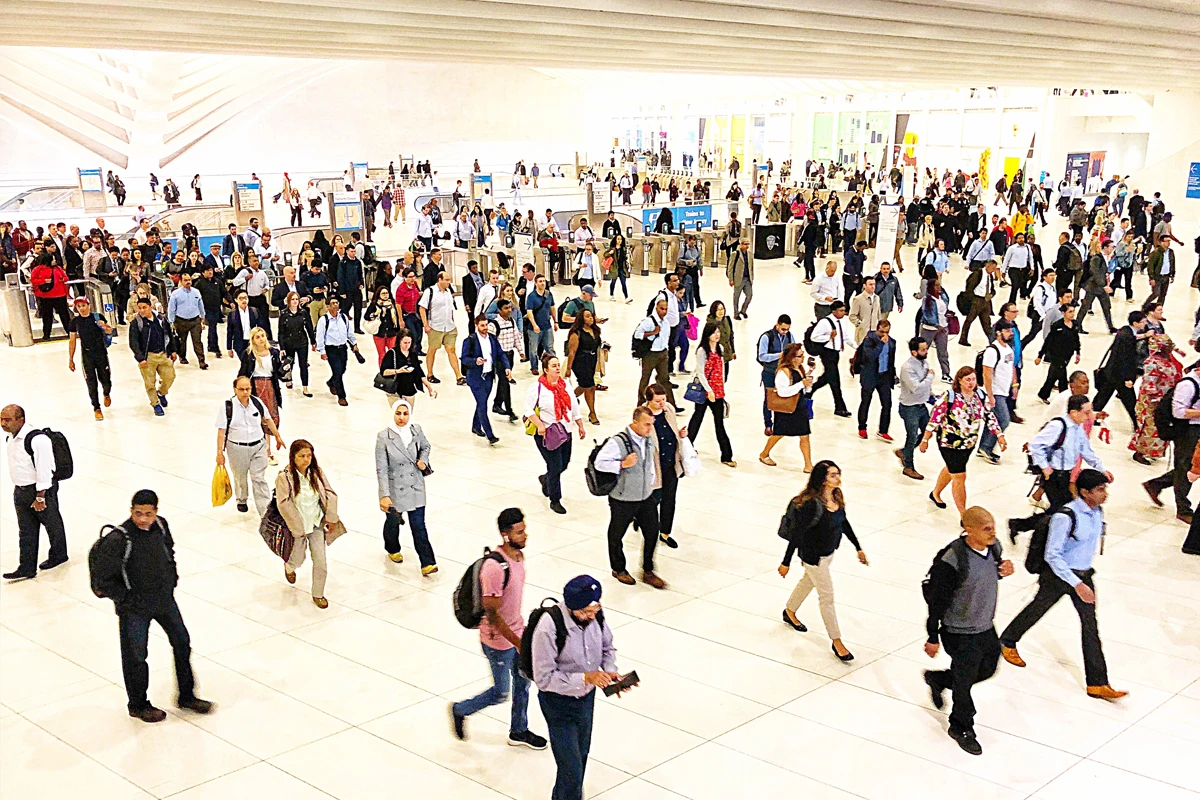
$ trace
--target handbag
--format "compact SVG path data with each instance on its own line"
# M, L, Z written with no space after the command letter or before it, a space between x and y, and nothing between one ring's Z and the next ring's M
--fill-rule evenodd
M570 440L570 436L562 422L555 422L547 427L544 436L544 446L547 451L554 451Z
M728 419L731 414L731 408L730 404L727 399L722 398L723 414L723 419Z
M540 414L540 408L536 406L532 416L526 417L524 418L525 424L525 433L528 435L533 436L537 434L537 426L533 419Z
M374 388L383 391L388 394L398 394L398 376L384 376L381 372L375 376L373 383Z
M946 314L947 332L950 336L958 335L960 332L960 322L957 315L952 310L947 310Z
M259 533L271 551L285 561L289 561L294 545L294 539L283 518L279 511L276 499L273 497L265 513L260 522Z
M767 387L766 392L766 402L768 410L778 413L790 414L796 411L800 397L799 393L789 397L781 397L778 392L774 387Z
M690 477L695 475L701 471L702 465L699 456L691 442L687 437L682 437L679 444L680 448L681 463L683 468L685 477Z
M813 401L811 397L804 399L804 406L806 411L807 419L811 421L814 417L814 405Z
M698 378L693 378L686 388L684 395L684 400L696 404L704 404L707 400L707 393Z
M364 319L362 323L363 330L368 334L373 336L378 334L381 327L381 320L378 314L372 318Z

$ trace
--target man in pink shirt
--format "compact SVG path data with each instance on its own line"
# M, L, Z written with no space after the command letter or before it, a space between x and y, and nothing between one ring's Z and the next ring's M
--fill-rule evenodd
M530 681L519 673L518 653L525 622L522 612L522 599L525 575L522 551L526 545L527 535L523 512L517 508L506 508L498 515L497 524L503 542L484 563L480 571L480 578L485 616L479 627L482 650L490 665L494 684L479 695L451 705L450 710L455 737L465 740L465 718L490 706L505 702L512 687L511 717L508 744L542 750L547 747L547 740L528 730L527 715Z

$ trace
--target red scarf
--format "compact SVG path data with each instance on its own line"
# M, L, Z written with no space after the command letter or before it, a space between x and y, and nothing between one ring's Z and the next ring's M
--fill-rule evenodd
M544 373L539 379L539 384L546 389L552 392L554 396L554 416L556 420L570 420L571 399L566 387L564 380L560 379L556 384L552 385L548 382L547 376Z

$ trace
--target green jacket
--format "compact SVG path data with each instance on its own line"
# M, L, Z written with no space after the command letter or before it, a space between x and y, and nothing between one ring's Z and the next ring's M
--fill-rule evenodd
M1174 252L1165 250L1161 248L1155 248L1149 257L1147 263L1147 271L1150 281L1157 282L1162 276L1162 272L1164 257L1165 254L1168 259L1169 274L1173 278L1177 273Z

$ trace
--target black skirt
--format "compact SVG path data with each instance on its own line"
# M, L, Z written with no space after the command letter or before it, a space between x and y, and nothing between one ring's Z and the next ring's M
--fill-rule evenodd
M810 435L810 421L808 417L808 404L805 396L801 393L795 411L790 413L774 412L774 418L772 430L774 436L793 437Z

